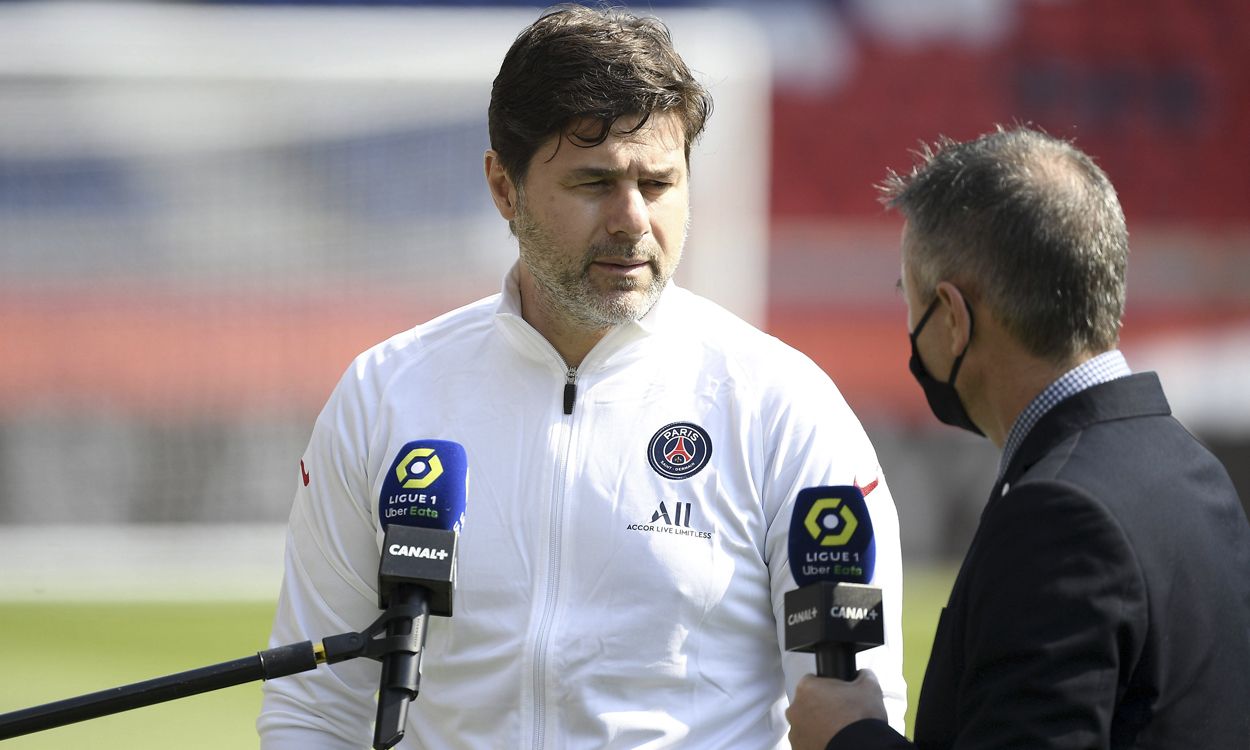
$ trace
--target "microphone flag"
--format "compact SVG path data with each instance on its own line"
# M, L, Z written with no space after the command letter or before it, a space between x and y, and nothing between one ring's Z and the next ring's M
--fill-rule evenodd
M796 583L801 586L822 581L865 584L872 579L875 566L876 546L872 523L862 491L855 485L808 487L798 493L791 518L788 542L790 568Z
M788 651L816 652L818 676L852 680L856 671L855 652L884 643L884 625L881 589L866 584L874 577L876 547L872 524L861 488L846 485L810 487L801 490L796 498L790 525L788 544L790 570L799 587L784 595L785 647Z
M384 481L379 497L378 516L384 529L393 524L460 531L463 523L468 482L468 466L465 449L461 444L447 440L426 439L410 441L398 450Z
M379 497L379 518L385 533L379 569L379 607L386 609L397 586L415 584L427 590L430 615L452 616L457 538L463 526L468 479L468 467L465 449L461 444L447 440L423 439L408 442L399 449L385 477Z

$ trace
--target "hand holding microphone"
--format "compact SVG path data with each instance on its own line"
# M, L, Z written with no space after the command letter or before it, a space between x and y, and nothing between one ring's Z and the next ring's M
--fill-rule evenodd
M888 716L879 682L871 669L859 672L853 681L819 678L808 674L802 677L796 687L794 699L786 711L786 716L792 727L788 735L792 750L825 750L830 740L849 725L862 719L873 719L888 723Z
M817 675L849 681L856 675L855 653L884 643L884 627L881 589L866 585L873 576L876 548L871 521L861 489L855 486L822 486L802 489L796 499L789 532L789 561L792 575L801 588L785 593L785 641L787 650L816 653Z

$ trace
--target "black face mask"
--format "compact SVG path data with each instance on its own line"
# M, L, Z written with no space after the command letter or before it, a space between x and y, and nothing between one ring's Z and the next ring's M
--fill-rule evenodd
M922 329L936 309L939 300L935 298L926 311L910 335L911 349L909 368L913 376L922 388L931 411L939 421L945 424L964 429L979 435L985 435L972 421L966 411L954 385L956 377L971 341L972 331L972 312L966 301L970 322L969 340L964 349L954 361L948 382L941 382L932 377L925 367L918 353L916 341Z

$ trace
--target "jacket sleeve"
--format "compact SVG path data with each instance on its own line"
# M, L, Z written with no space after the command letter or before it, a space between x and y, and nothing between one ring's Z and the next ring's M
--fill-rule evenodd
M865 719L849 725L832 738L826 747L826 750L905 750L916 747L888 724L877 719Z
M319 417L304 455L288 528L284 577L270 641L271 647L306 640L319 641L326 636L365 629L379 616L375 591L379 548L372 515L366 466L367 426L353 372L349 369ZM371 742L375 706L373 698L381 668L376 662L360 658L263 683L263 704L257 723L262 750L334 750L367 747Z
M769 464L763 495L769 527L765 552L770 577L771 593L788 694L792 700L797 683L802 675L816 672L813 654L784 652L784 594L797 587L789 566L788 537L796 496L802 488L825 485L859 485L864 491L876 541L876 562L871 585L882 588L885 645L858 653L857 666L874 670L882 686L890 724L903 732L906 707L906 687L902 672L901 595L901 558L897 512L874 449L861 424L831 381L812 364L810 372L781 394L773 414L764 413L763 441Z
M968 561L970 580L965 592L966 622L957 643L963 655L956 713L959 717L957 748L1044 748L1053 750L1108 747L1121 666L1141 650L1147 622L1145 585L1136 556L1118 524L1095 498L1070 484L1050 480L1023 484L991 503L983 517L974 559Z

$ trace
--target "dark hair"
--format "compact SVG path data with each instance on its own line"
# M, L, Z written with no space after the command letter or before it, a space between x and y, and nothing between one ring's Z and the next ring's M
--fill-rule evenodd
M920 161L906 177L891 173L881 186L884 203L904 214L913 241L910 268L921 299L931 298L939 281L949 280L975 299L979 295L1002 323L1031 353L1060 364L1082 353L1099 353L1116 347L1124 305L1128 239L1123 213L1113 186L1100 168L1073 144L1026 127L1002 128L962 144L945 138L919 152Z
M653 111L676 112L684 129L686 159L710 115L713 102L674 49L668 28L658 19L637 17L616 9L563 5L552 8L519 34L507 54L493 83L488 115L490 142L505 170L519 187L539 146L558 132L575 145L591 147L606 141L616 120L629 115L643 116L630 132L641 128ZM568 133L569 127L584 119L593 126Z

